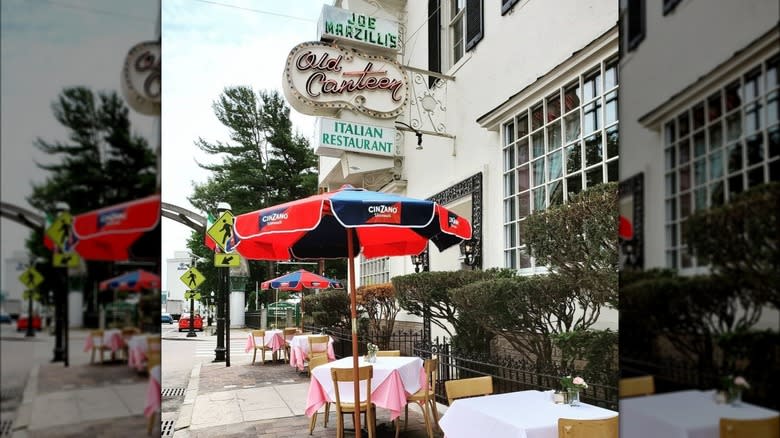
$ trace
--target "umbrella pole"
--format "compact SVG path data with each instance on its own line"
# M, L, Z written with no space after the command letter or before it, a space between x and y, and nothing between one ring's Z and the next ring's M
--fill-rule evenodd
M355 285L355 274L353 244L353 231L347 227L348 264L349 278L349 286L351 313L352 339L353 372L354 394L354 402L356 407L360 406L360 396L358 366L358 335ZM355 437L360 438L361 434L360 415L360 409L355 408L354 413ZM371 417L367 414L367 419ZM372 409L369 405L368 409ZM369 380L368 384L371 384Z

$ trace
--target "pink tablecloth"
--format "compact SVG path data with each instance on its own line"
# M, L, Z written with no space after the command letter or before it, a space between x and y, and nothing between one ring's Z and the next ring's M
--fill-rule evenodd
M125 344L119 329L109 329L104 331L103 337L96 337L88 336L85 341L84 351L86 352L92 350L93 346L100 346L105 345L109 347L114 354L119 350L124 347Z
M145 368L146 353L148 350L147 335L134 335L127 341L128 349L128 366L136 369L140 371Z
M146 402L144 410L144 414L147 418L161 409L161 384L160 386L161 371L160 366L158 364L149 371L149 382L146 397Z
M282 330L266 330L264 338L262 341L263 345L270 348L274 353L284 347L285 343ZM255 337L250 333L248 337L245 349L245 352L250 352L254 350L257 343L261 342L260 338L255 339Z
M308 335L297 335L292 338L290 342L290 365L297 368L302 371L304 370L304 361L309 350ZM329 337L329 341L327 351L328 358L331 362L335 360L335 354L333 348L333 339Z
M371 382L372 394L372 401L376 406L391 410L391 419L397 418L406 404L407 396L416 392L427 385L422 359L415 357L378 357L376 362L372 364L359 360L359 366L373 365L374 370ZM335 402L335 389L330 370L332 368L352 368L352 357L348 357L316 367L313 371L307 399L306 415L311 416L326 402ZM339 391L342 402L350 403L354 401L354 390L352 382L344 382L339 384ZM365 384L361 389L361 400L365 398Z

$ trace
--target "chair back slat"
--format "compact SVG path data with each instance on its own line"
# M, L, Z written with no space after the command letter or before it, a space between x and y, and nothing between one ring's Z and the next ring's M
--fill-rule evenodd
M558 423L558 438L618 438L618 433L619 427L618 416L606 419L588 420L559 418Z
M457 399L467 397L489 395L493 393L493 387L492 376L481 376L483 377L468 378L453 380L449 380L445 382L445 389L449 404L452 404L453 401Z
M726 418L721 418L719 422L720 438L747 438L770 437L780 437L780 416L775 416L764 419L757 419L753 420Z
M146 337L147 345L147 350L151 352L161 352L161 339L160 335L149 335Z
M401 356L401 351L399 350L379 350L376 355L379 357L381 356L390 357L394 357Z
M325 335L317 335L308 337L309 345L309 350L310 354L315 353L323 353L327 351L329 340L329 336Z
M353 382L355 374L353 368L331 368L331 376L334 384L337 409L340 404L339 382ZM358 368L358 378L361 388L365 381L366 395L366 400L355 401L355 406L357 406L364 401L369 407L371 404L371 386L370 382L373 376L373 366L369 365L370 366L363 366Z
M655 394L654 376L650 375L635 377L625 378L619 379L619 397L621 398L647 395Z

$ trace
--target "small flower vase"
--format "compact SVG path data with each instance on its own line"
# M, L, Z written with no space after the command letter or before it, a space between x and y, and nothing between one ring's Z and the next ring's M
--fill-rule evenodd
M742 390L737 388L736 388L729 390L728 397L728 402L733 406L741 406L742 404Z
M571 388L569 389L568 390L568 404L573 407L579 406L580 404L579 394L580 390L575 388Z
M376 351L369 351L367 352L366 361L369 363L375 363L376 361Z

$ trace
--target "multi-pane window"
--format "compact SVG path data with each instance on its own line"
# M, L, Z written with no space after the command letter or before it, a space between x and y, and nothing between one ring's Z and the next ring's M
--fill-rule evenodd
M389 264L389 257L383 257L367 259L361 255L360 282L361 286L386 283L390 281Z
M524 226L526 218L533 212L564 203L573 195L589 187L605 182L618 180L618 94L617 57L601 62L573 81L552 91L543 99L516 115L502 126L503 139L504 247L504 267L519 269L533 269L536 262L529 256L524 240Z
M449 14L450 19L449 24L449 34L452 59L450 65L454 65L456 63L463 57L465 41L465 0L449 0L450 9Z
M682 224L693 212L721 205L748 188L770 181L780 181L780 127L777 116L780 111L778 68L780 56L776 55L768 60L759 64L721 88L715 90L664 124L665 180L665 219L666 265L675 270L699 266L684 244L685 238Z

